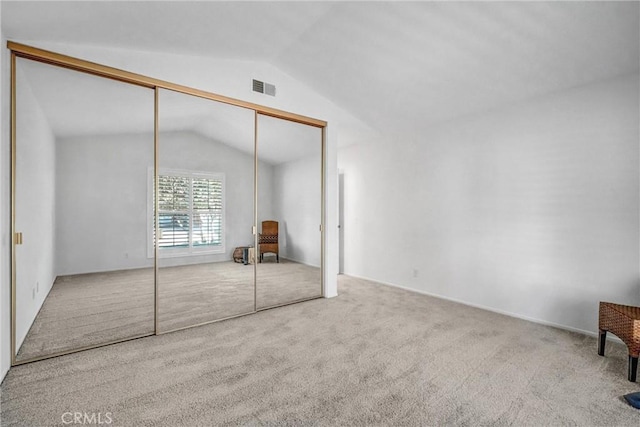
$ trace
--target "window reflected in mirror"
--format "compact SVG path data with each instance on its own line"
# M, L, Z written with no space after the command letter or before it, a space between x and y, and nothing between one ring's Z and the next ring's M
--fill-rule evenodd
M236 248L249 248L255 244L252 230L254 210L254 111L168 90L159 90L159 105L158 260L158 320L159 332L165 332L248 313L255 311L254 263L237 262L233 255ZM149 179L150 202L149 230L153 231L153 179ZM149 235L149 248L153 249L153 234Z

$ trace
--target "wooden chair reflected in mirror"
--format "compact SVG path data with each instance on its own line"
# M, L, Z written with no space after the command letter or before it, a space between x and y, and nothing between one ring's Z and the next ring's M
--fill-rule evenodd
M276 255L276 260L279 264L279 255L278 232L278 222L272 220L262 221L262 231L259 235L259 240L260 262L263 262L265 253L272 253Z

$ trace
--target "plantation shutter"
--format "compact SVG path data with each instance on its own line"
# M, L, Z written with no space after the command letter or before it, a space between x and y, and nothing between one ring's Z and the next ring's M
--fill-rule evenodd
M189 242L190 218L189 212L190 206L190 180L188 177L176 176L159 176L159 225L160 231L159 248L176 247L189 247Z
M195 248L216 247L223 248L223 178L219 178L185 175L159 175L158 187L159 191L159 227L160 233L158 241L159 249L182 248L188 249Z
M193 246L201 246L222 245L222 180L199 178L194 178L192 187L193 191L193 227L192 242Z

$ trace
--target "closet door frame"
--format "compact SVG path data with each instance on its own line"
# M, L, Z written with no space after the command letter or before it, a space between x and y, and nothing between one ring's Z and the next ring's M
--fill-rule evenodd
M14 42L8 40L7 47L10 51L10 148L11 152L10 169L11 182L10 187L10 199L11 218L10 225L11 247L11 298L11 326L10 330L11 366L15 366L100 347L143 337L173 332L159 332L158 327L158 246L154 244L154 333L117 340L23 360L16 360L17 353L16 338L16 245L22 244L22 237L16 228L16 125L17 121L16 100L16 59L22 58L139 86L154 90L154 174L155 204L154 219L156 230L159 226L158 208L159 126L158 109L159 89L166 89L248 109L254 111L254 221L252 229L256 249L258 240L257 227L258 209L257 202L258 168L257 147L258 135L257 122L259 114L321 128L322 159L321 174L321 222L320 226L321 240L321 297L325 296L326 198L326 121L321 120L217 94L96 63ZM254 311L236 317L252 314L272 307L258 309L256 297L256 271L254 267ZM310 298L284 303L276 306L282 306L317 298ZM213 323L227 319L218 319L206 323Z

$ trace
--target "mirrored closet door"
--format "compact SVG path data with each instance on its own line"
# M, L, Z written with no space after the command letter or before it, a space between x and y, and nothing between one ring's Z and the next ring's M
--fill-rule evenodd
M258 213L257 218L258 238L256 282L256 302L258 310L321 296L322 292L321 254L322 192L322 156L323 144L321 128L269 116L258 114L257 119L258 199Z
M7 43L12 52L12 324L12 365L18 364L149 335L165 333L322 296L323 128L326 122L233 99L11 42Z
M147 252L147 173L154 163L154 90L17 57L15 79L16 118L14 183L15 253L15 354L17 362L34 359L154 333L154 260Z
M252 228L254 221L254 111L182 93L160 89L158 103L159 115L158 246L158 332L165 332L210 322L255 311L254 264L254 239Z

